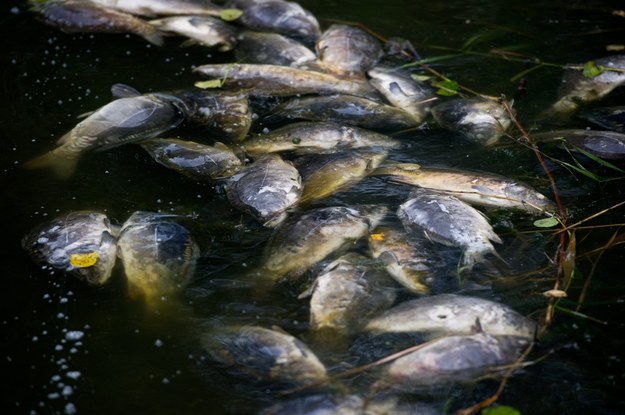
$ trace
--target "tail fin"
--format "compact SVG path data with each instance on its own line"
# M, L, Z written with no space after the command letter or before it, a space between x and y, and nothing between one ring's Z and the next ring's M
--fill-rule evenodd
M146 22L146 26L142 26L139 34L145 39L152 44L159 47L164 45L164 33L153 26L147 23Z
M49 152L28 161L22 165L23 168L31 170L49 168L53 170L57 178L62 179L67 179L72 176L76 169L77 159L73 158L62 157L53 151Z

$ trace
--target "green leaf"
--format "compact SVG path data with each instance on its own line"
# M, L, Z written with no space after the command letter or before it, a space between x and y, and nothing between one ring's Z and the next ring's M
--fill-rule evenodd
M194 86L202 89L219 88L223 85L223 84L222 80L218 79L212 79L214 80L201 81L195 82Z
M440 81L434 83L433 86L437 88L436 94L444 96L452 96L458 94L459 86L457 82L452 80L447 79Z
M550 218L545 218L534 221L534 226L542 228L547 228L555 226L559 224L559 221L554 217L548 217Z
M225 9L220 11L219 14L220 18L225 21L232 21L237 19L242 15L242 11L238 9Z
M483 415L521 415L521 412L515 408L510 406L500 405L501 406L489 407L484 409L481 413Z
M602 69L598 67L594 61L587 61L583 66L583 73L584 77L591 78L600 75L603 71Z
M409 76L414 80L420 82L427 81L431 79L431 77L426 75L412 74Z

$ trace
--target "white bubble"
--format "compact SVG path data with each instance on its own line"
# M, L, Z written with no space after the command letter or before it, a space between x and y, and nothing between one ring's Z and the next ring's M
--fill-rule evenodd
M73 379L78 379L81 375L82 374L78 371L70 371L66 373L66 377Z
M79 340L84 336L84 332L76 330L72 331L68 331L65 335L66 340L75 341Z
M68 386L63 387L61 394L64 396L69 396L73 394L73 389L71 386L67 385Z
M156 347L160 347L163 346L163 342L159 339L157 339L154 344Z
M68 403L65 405L64 412L64 413L68 415L72 415L76 413L78 411L73 403Z

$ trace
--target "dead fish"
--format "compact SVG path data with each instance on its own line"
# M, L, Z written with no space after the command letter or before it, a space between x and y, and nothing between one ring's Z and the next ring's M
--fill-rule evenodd
M185 140L175 139L156 138L142 142L141 146L152 156L155 161L164 166L180 173L192 179L204 182L211 182L219 178L230 177L242 168L243 164L230 148L222 143L218 142L211 146Z
M481 329L485 332L494 336L506 335L534 339L536 331L536 324L532 321L506 305L497 302L475 297L452 294L441 294L419 298L404 302L386 311L369 321L363 329L378 333L401 332L417 332L429 334L435 337L453 334L461 334L465 335L473 333L476 319L479 319Z
M234 207L253 216L267 227L275 227L287 218L286 210L294 205L299 201L302 191L302 184L300 175L292 163L282 160L278 155L264 155L229 179L226 185L226 191L228 198Z
M598 126L606 129L620 133L625 133L625 106L613 106L611 107L601 107L583 111L578 115L582 118L589 121Z
M501 239L497 235L483 214L464 202L453 196L419 188L412 191L409 200L402 204L397 211L398 216L406 228L422 232L431 240L445 245L459 247L464 251L461 264L469 269L475 264L482 261L487 253L497 254L491 242L501 243Z
M251 95L267 97L276 96L280 97L304 94L345 94L366 97L378 97L377 91L365 81L356 79L342 79L334 75L315 71L278 65L258 64L231 64L211 64L198 66L192 71L209 78L221 80L223 88L233 87L239 90L244 89Z
M469 139L486 146L491 146L497 143L500 138L511 127L511 119L503 106L496 101L480 99L455 99L434 106L431 110L432 115L438 124L445 129L455 132L459 132Z
M193 237L187 229L175 222L177 215L138 211L130 216L122 226L117 243L119 257L123 263L130 295L134 297L143 297L148 304L152 304L162 297L178 292L187 286L195 271L196 262L199 255L199 248Z
M435 340L419 349L395 360L386 367L380 377L379 381L374 384L373 389L390 389L396 391L412 392L436 386L447 385L453 383L468 383L490 373L494 375L498 367L511 364L519 357L524 346L528 344L526 340L511 336L495 336L485 333L445 337Z
M321 65L327 71L340 75L364 75L365 72L376 64L382 55L382 47L380 43L376 38L359 28L341 24L333 24L323 32L316 45L317 55Z
M294 163L300 174L304 183L303 191L299 203L306 203L323 198L354 185L374 170L386 157L386 151L350 150L327 154L322 154L303 156L295 159Z
M85 153L93 151L103 151L117 146L158 136L164 132L177 126L185 119L184 105L178 98L149 94L117 99L98 109L58 140L58 146L49 152L25 163L23 167L29 169L52 168L60 178L67 178L72 175L81 156Z
M316 55L309 48L293 39L287 37L276 33L270 33L245 30L240 33L237 38L237 46L234 51L237 61L245 63L279 65L284 66L299 67L305 64L316 60Z
M265 134L254 136L245 141L242 146L246 153L252 154L287 151L295 151L301 154L306 154L331 151L343 149L352 149L365 147L396 148L400 145L399 141L384 135L356 127L327 122L299 122L289 124Z
M34 262L61 270L90 285L97 286L103 285L110 279L116 260L116 238L118 229L114 228L105 214L91 211L75 211L58 217L39 225L29 232L21 241L22 247Z
M106 8L88 1L71 0L57 1L53 0L42 2L31 2L32 10L38 13L43 21L47 24L58 28L67 33L130 33L138 35L144 38L149 42L158 46L163 45L162 33L158 29L146 22L132 15Z
M285 277L292 279L298 278L309 269L332 253L353 242L365 236L369 230L374 228L388 211L387 207L374 205L363 205L351 207L332 207L313 209L290 219L286 222L272 235L265 249L265 258L262 275L277 281Z
M279 1L264 1L260 2L254 2L246 7L241 8L243 12L236 22L251 30L277 33L298 39L302 39L305 43L313 43L320 35L319 23L313 14L308 11L295 2Z
M625 55L615 55L597 59L594 62L597 67L611 68L615 70L604 70L597 75L588 77L584 75L583 64L570 64L565 67L561 84L558 91L558 100L547 110L546 115L556 116L562 118L568 116L579 109L581 105L602 99L615 89L625 83Z
M98 4L103 7L114 9L135 15L151 17L151 16L164 15L168 16L175 15L208 15L219 16L223 8L214 4L207 0L89 0L89 2Z
M478 172L448 169L425 168L413 163L397 163L380 167L371 174L376 175L389 175L393 181L420 187L452 195L465 202L474 205L502 208L512 208L531 213L553 212L556 206L546 197L525 183L491 173Z
M413 293L422 295L429 293L428 281L432 278L432 264L434 257L433 253L418 239L404 231L387 227L377 227L369 237L369 247L372 257L381 260L384 264L388 273L400 284Z
M365 320L379 310L389 307L395 299L394 293L383 287L385 280L384 275L367 266L367 258L357 254L346 254L329 264L315 279L310 289L298 298L311 295L310 306L310 329L315 330L331 330L340 333L352 333L358 330Z
M190 42L188 41L184 43L196 43L208 47L213 47L222 52L230 51L236 46L236 29L232 26L221 20L206 16L200 16L188 15L186 16L176 16L150 20L149 23L162 31L175 34L189 38Z
M369 81L392 105L405 111L411 115L417 124L422 123L430 113L432 102L437 99L432 87L425 83L416 81L406 73L397 69L382 67L376 67L369 70L367 73L371 79Z
M366 98L349 95L328 95L326 96L313 96L293 97L279 105L267 116L263 118L263 123L269 123L298 120L333 122L355 126L366 129L377 131L396 131L414 128L419 125L416 121L407 111Z
M308 385L326 380L327 376L325 367L308 346L301 341L289 334L282 331L255 326L246 326L239 328L233 327L206 334L201 338L204 346L214 359L221 363L232 367L259 380L298 386Z
M559 130L548 132L532 134L532 138L539 142L561 141L563 144L568 145L571 150L578 151L583 151L607 160L621 160L625 159L625 134L612 131L606 131L577 129L575 130Z

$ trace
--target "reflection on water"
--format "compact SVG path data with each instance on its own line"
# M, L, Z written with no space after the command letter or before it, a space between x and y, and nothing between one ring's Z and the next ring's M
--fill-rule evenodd
M210 360L197 340L202 334L231 324L277 326L307 342L333 374L374 360L415 340L405 335L389 340L358 335L347 347L308 333L308 302L297 298L303 287L289 284L259 296L253 275L271 231L232 209L221 188L195 183L154 163L140 147L128 146L84 157L74 178L62 182L43 171L20 171L19 164L53 147L57 138L76 125L77 117L110 101L109 86L120 81L143 91L159 91L190 86L197 80L190 70L197 65L230 59L199 47L180 48L174 40L159 49L136 37L121 35L67 35L36 22L20 2L3 3L0 28L5 49L0 84L4 99L0 116L2 135L1 201L4 233L2 316L3 372L8 385L3 388L2 413L97 413L212 414L254 413L280 399L270 385L232 374ZM466 53L431 64L439 71L473 89L492 95L516 96L515 109L527 129L546 128L533 121L555 98L561 70L549 66L526 74L526 93L521 97L510 78L533 64L483 57L491 49L505 49L556 63L580 62L606 55L605 45L622 43L623 18L611 15L615 1L588 4L505 2L405 2L393 0L384 3L355 1L301 1L327 26L331 19L361 22L384 36L399 36L411 40L423 57L453 54L477 34ZM617 228L577 231L578 271L563 307L572 309L588 275L595 270L582 312L602 322L558 312L550 330L535 348L529 360L549 356L523 369L511 379L500 401L527 413L616 413L624 410L622 348L624 287L620 267L625 257L620 244L605 253L594 269L591 251L605 244ZM120 262L116 267L110 284L100 288L87 287L61 273L32 264L20 247L20 238L35 225L63 213L83 209L103 210L119 226L136 210L164 211L195 215L190 228L202 251L193 282L185 292L150 308L128 298ZM547 232L535 233L532 217L512 212L487 212L503 242L497 249L505 263L493 261L458 279L456 271L459 250L443 248L433 292L459 292L497 300L538 321L547 301L540 293L553 287L556 238ZM431 128L398 136L405 146L391 152L389 159L425 165L487 171L520 179L551 195L549 183L531 151L510 141L488 152L459 136ZM576 221L625 200L621 181L599 183L548 160L565 205ZM312 207L366 203L380 203L395 211L411 190L380 177L368 177L350 189L315 203ZM498 384L487 380L474 386L445 388L429 398L435 407L464 408L493 394ZM366 375L344 379L340 390L360 391L372 380ZM592 224L623 223L622 208L597 218ZM174 134L199 141L205 136L197 127L183 126ZM580 161L603 177L616 176L613 171L581 156ZM573 161L556 144L540 147L550 156ZM617 91L600 104L623 105L623 93ZM586 122L572 118L566 127L586 128ZM398 301L411 297L400 291ZM352 248L365 254L363 244Z

